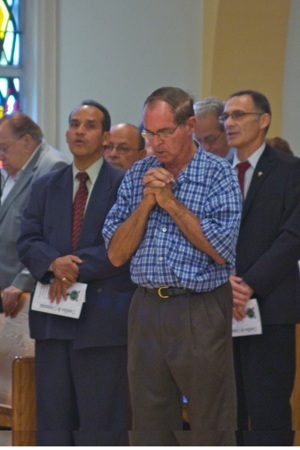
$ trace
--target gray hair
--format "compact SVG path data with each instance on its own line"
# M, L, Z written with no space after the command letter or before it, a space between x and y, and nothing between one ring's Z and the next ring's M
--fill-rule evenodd
M223 112L225 103L225 102L222 101L215 97L208 97L194 103L194 111L196 116L198 117L207 113L214 112L218 118Z
M220 115L222 114L224 110L225 102L224 102L220 100L216 97L208 97L194 103L194 110L195 116L196 118L200 118L211 114L215 116L218 121ZM224 125L220 123L220 129L224 129Z

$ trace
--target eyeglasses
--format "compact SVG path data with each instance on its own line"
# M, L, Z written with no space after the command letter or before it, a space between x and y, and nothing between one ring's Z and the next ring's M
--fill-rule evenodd
M172 128L165 128L160 130L155 133L147 130L143 130L141 133L141 134L144 138L149 140L149 141L153 140L155 136L162 140L167 139L172 135L173 135L177 128L181 125L182 121L178 123L175 128L171 129Z
M225 112L221 115L220 115L218 119L220 123L224 123L230 116L233 120L237 121L241 121L246 115L258 115L260 116L266 113L258 112L246 112L239 110L237 110L230 113Z
M221 130L219 134L216 136L208 136L203 139L200 139L196 138L197 142L202 145L211 145L215 143L223 132L223 130Z
M130 153L128 152L132 151L135 151L139 149L135 149L129 148L123 145L115 145L111 143L112 144L108 144L105 148L105 150L110 152L111 151L114 149L115 149L117 153L125 155L124 154Z

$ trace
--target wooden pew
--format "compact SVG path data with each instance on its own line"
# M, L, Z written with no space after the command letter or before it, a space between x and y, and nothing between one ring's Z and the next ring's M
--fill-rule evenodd
M35 375L34 364L34 357L16 357L13 362L12 375L12 445L17 446L31 446L35 445L36 415Z
M30 409L29 416L35 415L35 396L32 401L32 386L34 386L34 341L30 339L28 325L28 310L30 294L26 293L21 296L18 315L12 319L0 314L0 426L8 429L12 431L1 431L0 445L8 445L12 442L13 445L33 445L33 441L32 437L34 434L32 427L28 422L27 412L27 403L26 396L29 396L29 401L34 407ZM22 413L20 408L25 408ZM21 387L22 392L18 391Z
M1 426L10 428L12 437L12 446L31 446L35 445L36 415L35 377L34 366L34 357L15 357L12 364L12 405L0 405L0 422Z
M12 408L10 405L0 404L0 426L6 428L11 428L12 426Z

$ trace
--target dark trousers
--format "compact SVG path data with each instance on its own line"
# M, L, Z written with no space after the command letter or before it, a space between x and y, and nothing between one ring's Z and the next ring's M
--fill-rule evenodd
M290 397L293 389L295 373L295 325L268 325L263 327L263 335L234 338L234 352L238 399L238 444L249 446L286 446L293 445L293 439Z
M127 350L126 346L106 347L98 347L79 350L73 350L73 341L53 340L36 341L36 382L37 404L37 445L58 446L85 445L128 445L128 392L127 369Z
M133 417L133 430L130 434L131 445L145 446L174 445L235 445L236 413L236 391L234 377L231 330L232 318L232 296L230 284L227 284L211 292L188 296L181 296L163 299L154 294L147 293L144 288L138 288L132 300L129 315L129 357L128 368ZM183 431L182 412L182 394L188 398L188 412L191 431Z

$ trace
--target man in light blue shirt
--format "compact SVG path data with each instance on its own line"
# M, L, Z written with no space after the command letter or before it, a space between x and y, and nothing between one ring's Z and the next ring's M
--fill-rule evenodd
M235 248L240 220L241 196L236 175L228 162L197 148L193 139L195 124L192 98L179 88L165 87L153 92L147 99L144 106L144 137L150 140L155 155L138 162L128 170L119 190L117 201L109 213L103 229L104 236L112 264L119 266L131 258L131 278L139 286L132 300L129 321L129 373L133 420L132 445L234 445L236 405L232 357L231 334L232 295L228 279L235 262ZM182 394L187 398L191 431L182 433Z

